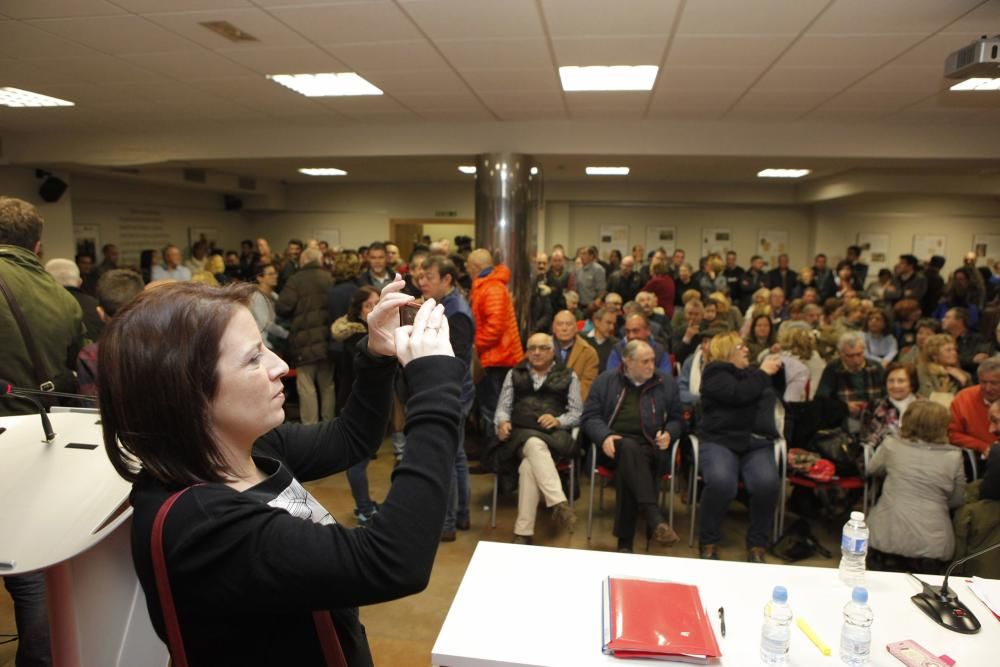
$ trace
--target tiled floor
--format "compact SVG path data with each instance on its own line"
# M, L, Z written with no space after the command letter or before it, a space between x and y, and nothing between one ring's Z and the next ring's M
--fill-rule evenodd
M458 533L457 542L441 544L430 583L424 592L408 598L362 609L362 620L365 624L377 665L397 667L425 667L430 664L431 650L478 540L509 541L512 536L516 499L513 495L500 498L496 530L489 528L489 507L492 489L492 475L472 476L472 530ZM614 493L612 488L605 491L605 509L599 512L595 493L595 518L593 538L588 546L586 528L588 488L586 480L576 507L578 522L573 535L557 532L544 512L540 512L535 544L570 548L612 550L616 547L616 540L611 534ZM315 496L336 516L348 523L352 522L353 503L345 476L341 474L307 485ZM745 558L743 539L747 524L745 509L735 502L724 524L724 534L728 537L719 550L723 559L741 560ZM378 502L387 491L392 463L391 450L387 442L378 457L369 468L372 495ZM697 557L697 549L687 547L688 510L678 497L675 503L675 528L682 537L681 544L668 549L653 546L652 553L683 557ZM3 592L0 596L0 634L15 632L10 598ZM822 524L815 532L823 544L835 552L839 530ZM12 667L16 644L0 645L0 667ZM835 568L837 560L817 557L798 564ZM643 549L644 541L641 537L636 539L636 549Z

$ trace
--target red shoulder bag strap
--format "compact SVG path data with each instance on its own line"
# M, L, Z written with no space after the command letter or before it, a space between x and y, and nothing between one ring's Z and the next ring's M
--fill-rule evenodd
M168 645L173 667L188 667L181 631L169 581L163 544L163 529L167 515L174 504L191 486L172 494L163 504L158 511L154 521L151 539L152 559L156 585L168 640ZM313 621L327 667L348 667L336 630L328 611L321 610L313 612Z

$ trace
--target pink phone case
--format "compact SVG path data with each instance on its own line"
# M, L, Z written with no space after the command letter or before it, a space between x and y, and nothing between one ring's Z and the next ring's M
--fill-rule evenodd
M889 643L886 648L891 655L909 667L949 667L948 663L943 662L940 658L934 656L923 647L916 642L911 640Z

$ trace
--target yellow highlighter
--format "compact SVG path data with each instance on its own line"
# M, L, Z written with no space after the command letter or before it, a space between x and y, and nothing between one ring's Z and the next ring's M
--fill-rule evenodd
M827 656L831 655L831 648L824 643L817 635L813 629L809 625L802 617L797 617L796 624L800 630L804 633L823 655Z

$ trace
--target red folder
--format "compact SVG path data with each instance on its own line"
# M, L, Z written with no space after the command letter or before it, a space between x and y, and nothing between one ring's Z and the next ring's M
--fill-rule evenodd
M662 581L608 577L604 587L604 624L603 653L621 658L647 658L704 663L721 656L714 630L703 606L696 586Z

